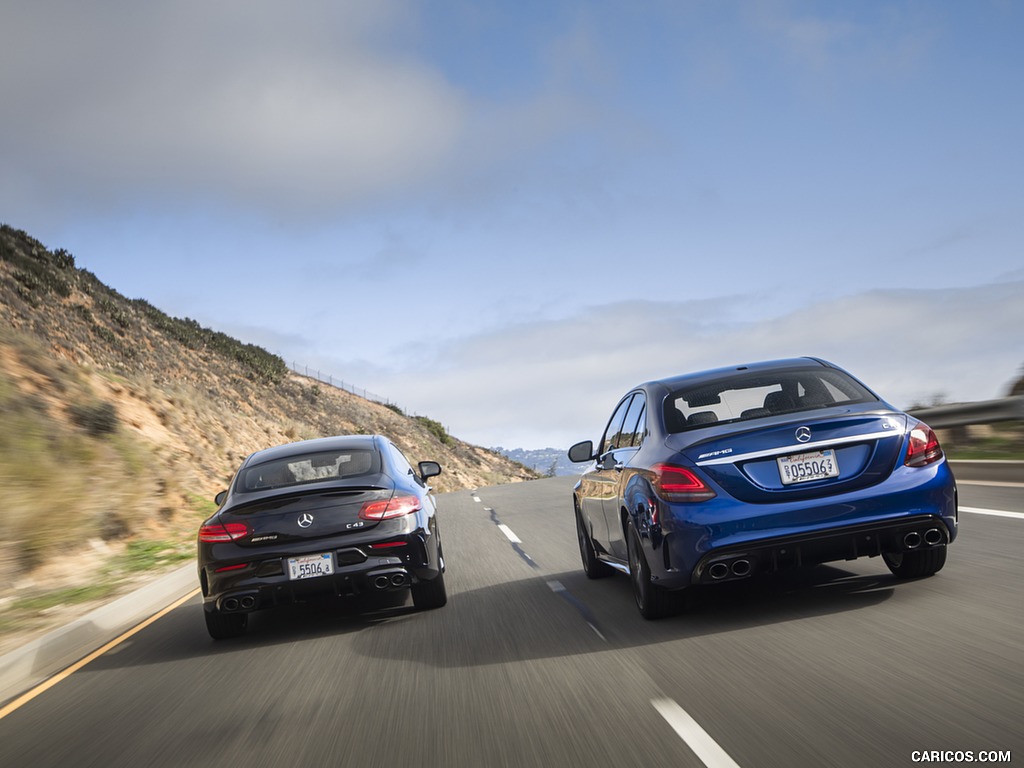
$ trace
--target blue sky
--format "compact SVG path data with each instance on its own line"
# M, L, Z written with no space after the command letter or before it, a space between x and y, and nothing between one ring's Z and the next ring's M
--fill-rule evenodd
M616 399L632 385L654 377L783 356L817 355L849 368L899 407L936 398L974 400L1001 396L1024 362L1024 52L1024 5L1016 2L411 2L5 2L0 27L0 219L76 256L77 263L119 291L387 396L407 409L440 420L457 436L482 445L537 448L597 437Z

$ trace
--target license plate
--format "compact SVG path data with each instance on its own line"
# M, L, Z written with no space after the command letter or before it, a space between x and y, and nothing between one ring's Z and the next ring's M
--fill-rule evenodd
M787 485L835 477L839 477L839 470L834 451L830 449L820 451L810 452L796 455L781 457L777 459L782 484Z
M299 580L323 576L328 576L334 573L333 559L331 553L323 553L291 558L287 560L290 580Z

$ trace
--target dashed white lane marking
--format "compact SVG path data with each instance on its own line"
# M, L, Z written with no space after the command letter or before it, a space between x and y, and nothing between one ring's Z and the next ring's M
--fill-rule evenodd
M550 580L546 582L552 591L576 607L583 617L588 626L603 640L607 643L607 639L596 625L589 611L586 606L568 591L562 583L556 580Z
M474 502L479 503L483 502L482 501L481 498L477 496L473 496L473 498Z
M967 507L959 506L959 511L978 514L1019 519L1024 519L1024 513L998 510L992 510L980 508Z
M517 544L522 543L521 539L519 539L515 533L507 526L503 524L498 524L497 528L498 527L502 532L512 543Z
M739 768L738 764L708 735L693 718L674 701L670 699L655 699L650 702L654 707L703 763L709 768Z

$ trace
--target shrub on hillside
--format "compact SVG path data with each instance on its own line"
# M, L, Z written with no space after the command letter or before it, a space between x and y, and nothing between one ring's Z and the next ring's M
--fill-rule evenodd
M451 443L451 438L442 424L434 420L424 416L418 416L414 419L431 434L439 440L442 444L447 445Z
M116 432L118 425L118 418L115 406L108 402L87 404L75 403L69 406L69 413L74 423L93 436L100 436Z

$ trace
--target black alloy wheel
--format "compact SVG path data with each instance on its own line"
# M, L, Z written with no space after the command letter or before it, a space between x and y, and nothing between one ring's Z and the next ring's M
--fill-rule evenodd
M946 546L939 546L928 549L896 553L883 553L882 557L886 565L897 578L906 579L919 578L931 576L941 570L946 560Z
M627 538L628 559L630 571L630 577L636 602L642 616L649 620L664 618L672 612L674 602L671 593L652 582L650 570L643 552L639 536L633 526L629 524Z
M420 610L429 610L443 607L447 602L447 597L443 570L435 578L428 581L420 581L412 585L411 590L414 607Z
M583 569L588 578L593 579L608 577L613 571L610 566L599 560L593 543L583 523L581 513L577 507L575 513L577 534Z
M242 613L225 614L218 611L204 611L204 615L208 632L213 639L218 640L234 638L243 634L247 628L248 614Z

